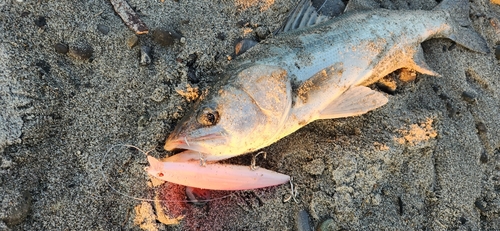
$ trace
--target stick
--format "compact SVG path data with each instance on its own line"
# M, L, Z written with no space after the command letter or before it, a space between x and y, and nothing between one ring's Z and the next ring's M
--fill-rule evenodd
M110 1L114 8L115 12L119 15L126 25L138 35L143 34L147 34L148 32L148 28L145 24L133 10L128 4L125 0L110 0Z

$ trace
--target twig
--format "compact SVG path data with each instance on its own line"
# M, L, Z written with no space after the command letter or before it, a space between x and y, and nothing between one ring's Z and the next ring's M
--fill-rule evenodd
M122 19L126 25L138 35L143 34L147 34L148 32L148 28L145 24L133 10L128 4L125 0L110 0L110 1L113 6L115 11Z

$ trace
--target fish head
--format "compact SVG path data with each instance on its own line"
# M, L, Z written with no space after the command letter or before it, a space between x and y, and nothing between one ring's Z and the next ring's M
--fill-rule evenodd
M257 65L244 68L234 74L224 86L220 87L216 92L209 94L196 103L192 111L184 116L167 140L165 146L166 150L178 149L195 151L203 154L209 160L219 160L253 151L261 147L265 143L269 143L269 139L275 135L279 125L291 106L291 88L285 70L276 66Z

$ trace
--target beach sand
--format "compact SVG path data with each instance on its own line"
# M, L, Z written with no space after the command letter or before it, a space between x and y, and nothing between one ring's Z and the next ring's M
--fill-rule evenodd
M279 27L295 3L290 0L252 0L207 1L185 0L146 1L128 0L130 4L150 29L161 28L175 30L185 38L165 47L152 40L151 35L141 35L137 46L129 48L126 40L134 35L115 12L109 1L92 1L2 0L0 4L0 159L0 230L299 230L309 222L312 229L322 225L324 230L500 230L500 67L494 51L500 41L500 7L485 0L472 0L470 15L473 28L486 38L491 54L472 52L446 39L433 39L422 43L427 64L443 76L435 77L418 74L415 81L399 85L385 106L361 116L314 122L265 149L268 158L258 158L258 165L293 177L297 201L284 202L290 195L290 185L238 192L211 192L212 201L199 205L183 202L186 198L183 186L168 184L154 185L143 169L147 164L145 155L117 144L132 144L160 157L169 154L161 149L165 140L177 122L193 106L188 96L196 96L213 84L216 76L229 64L235 40L242 37L268 33ZM431 10L437 3L431 0L380 0L380 5L387 9ZM143 45L152 49L152 63L141 67L139 53ZM54 47L58 42L68 45L73 56L56 52ZM251 154L229 160L235 164L250 165ZM118 193L109 186L132 197L167 200L162 202L140 201Z

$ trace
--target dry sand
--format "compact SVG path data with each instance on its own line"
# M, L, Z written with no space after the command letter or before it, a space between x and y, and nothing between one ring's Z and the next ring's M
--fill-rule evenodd
M297 202L282 202L289 194L289 185L241 192L212 192L212 198L230 196L200 206L180 202L158 203L134 200L113 192L102 178L100 164L106 150L117 144L133 144L146 149L158 149L156 155L166 155L160 150L166 137L193 103L178 93L196 89L202 90L213 84L214 76L227 65L234 41L239 37L273 30L279 26L294 3L290 0L234 1L166 0L128 1L150 28L163 27L178 30L185 38L185 43L162 48L147 35L139 37L139 46L129 49L125 41L133 34L115 13L109 1L93 1L1 0L0 5L0 176L0 230L297 230L298 212L304 209L309 214L311 225L316 226L328 218L330 226L324 230L500 230L500 67L494 53L496 43L500 42L500 29L492 25L500 19L500 7L485 0L472 0L470 17L474 28L486 38L492 53L485 55L469 51L444 39L434 39L423 44L426 60L443 77L417 76L417 80L399 87L386 106L359 117L315 122L265 149L268 159L258 161L261 166L293 176L298 193ZM184 187L172 185L152 188L150 180L143 170L147 162L142 154L122 148L115 148L106 159L104 173L115 188L137 197L185 200ZM89 44L94 50L91 60L81 60L55 52L54 45L60 42L70 45ZM382 7L392 9L432 9L437 3L431 0L380 0ZM139 49L143 44L153 49L153 63L148 66L139 66ZM198 58L193 67L200 82L195 85L188 80L190 54L196 54ZM233 163L248 164L251 159L249 155L235 159ZM109 28L107 36L98 30L99 24ZM178 221L179 225L162 225Z

